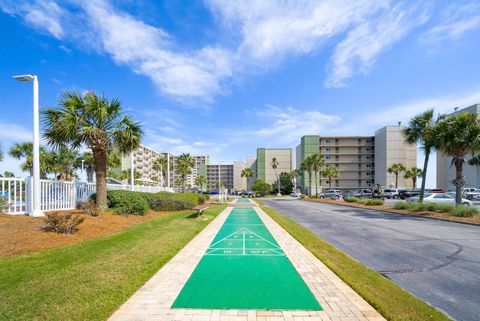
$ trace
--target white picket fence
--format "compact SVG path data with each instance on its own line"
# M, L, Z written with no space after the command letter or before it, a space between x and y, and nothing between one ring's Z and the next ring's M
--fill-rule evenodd
M86 201L96 191L96 187L95 183L78 182L79 181L72 182L49 180L40 180L41 190L40 194L41 206L41 211L64 210L74 209L78 201ZM31 178L0 178L0 197L4 197L8 206L5 212L12 215L29 213L32 205ZM148 192L153 193L163 191L168 191L172 192L173 190L164 187L152 186L142 186L134 185L133 191ZM107 184L107 190L133 190L131 185Z

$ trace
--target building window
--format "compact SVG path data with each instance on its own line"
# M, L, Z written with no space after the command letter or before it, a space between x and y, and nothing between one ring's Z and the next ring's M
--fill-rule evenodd
M325 159L330 160L331 158L331 156L325 156Z
M330 152L331 150L331 148L326 148L325 151Z

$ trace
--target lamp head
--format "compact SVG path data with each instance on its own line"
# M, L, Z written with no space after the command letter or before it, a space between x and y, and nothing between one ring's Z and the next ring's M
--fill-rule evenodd
M18 81L25 82L33 81L34 80L34 76L29 74L25 74L27 75L19 75L13 76L14 79Z

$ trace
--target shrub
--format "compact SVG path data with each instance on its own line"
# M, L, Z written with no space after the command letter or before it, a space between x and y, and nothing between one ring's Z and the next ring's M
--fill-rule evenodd
M153 210L160 211L170 211L187 210L191 209L195 207L195 203L191 201L178 199L170 197L158 197L156 200L151 203L151 207Z
M383 205L384 203L383 199L362 199L364 200L360 200L359 203L364 205L371 206L376 206Z
M479 212L475 207L471 206L465 206L461 205L463 206L457 206L452 208L449 212L452 215L462 217L472 217L478 214Z
M2 214L6 213L9 207L8 199L6 197L2 196L1 198L0 196L0 214Z
M394 204L393 208L399 210L408 210L410 209L412 204L404 202L398 202Z
M147 200L143 197L142 193L124 190L111 190L107 192L107 203L108 207L112 209L117 213L127 215L145 215L149 208Z
M89 201L82 202L78 202L76 208L83 211L87 214L93 217L99 216L98 215L98 213L96 209L95 201L91 200L87 200Z
M425 210L432 212L435 212L437 209L437 204L435 203L426 203L425 206Z
M345 197L344 200L346 202L352 203L356 203L360 200L358 198L349 196L350 197Z
M436 212L443 213L447 212L451 212L454 208L456 206L449 204L437 204L436 207Z
M61 234L73 234L79 229L76 227L84 221L84 217L77 215L68 214L64 215L57 214L46 214L46 218L44 220L44 225L40 228L44 231L48 232L52 231Z

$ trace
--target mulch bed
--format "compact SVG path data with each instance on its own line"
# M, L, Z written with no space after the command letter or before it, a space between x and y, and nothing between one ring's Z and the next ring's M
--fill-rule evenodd
M0 214L0 256L6 256L38 251L72 244L110 234L120 231L128 227L151 219L159 216L168 214L170 212L160 212L150 211L144 216L138 216L134 215L128 216L115 215L109 212L102 212L98 217L92 217L78 210L70 211L53 211L48 213L74 214L78 214L85 217L84 222L78 226L79 230L75 234L67 235L41 231L40 228L43 224L43 219L26 216L17 216Z
M344 206L355 207L374 210L379 211L388 212L396 214L408 215L413 216L425 217L444 220L480 225L480 216L470 217L460 217L449 215L448 213L426 212L417 212L402 210L398 210L386 205L374 206L369 206L361 204L345 202L345 201L325 199L309 199L305 198L304 201L316 202L323 203L339 205Z

